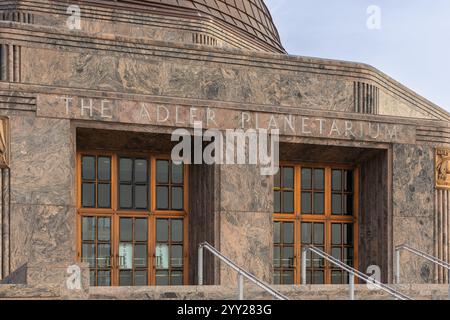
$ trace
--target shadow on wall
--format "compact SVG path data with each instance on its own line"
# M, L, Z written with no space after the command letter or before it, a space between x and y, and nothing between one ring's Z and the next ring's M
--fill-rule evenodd
M27 284L27 277L28 267L26 263L20 267L19 268L4 279L0 281L0 284Z

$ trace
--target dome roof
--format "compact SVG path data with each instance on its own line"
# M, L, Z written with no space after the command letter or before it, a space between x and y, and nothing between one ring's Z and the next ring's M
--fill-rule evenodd
M105 1L111 6L118 6L130 9L134 8L147 9L155 13L160 13L170 15L175 15L186 16L194 18L204 17L218 23L229 31L243 35L250 41L257 42L269 51L280 52L285 52L280 40L278 32L272 20L270 13L263 0L123 0L107 1L98 0L94 2L106 4Z

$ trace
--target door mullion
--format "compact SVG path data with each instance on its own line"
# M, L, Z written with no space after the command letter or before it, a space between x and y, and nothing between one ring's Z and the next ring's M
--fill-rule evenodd
M297 217L294 221L294 230L295 234L294 245L294 251L296 256L295 263L295 279L294 283L301 284L301 262L302 264L301 257L301 226L301 220Z
M112 217L112 226L113 231L112 238L112 253L113 257L112 268L112 285L117 287L118 283L118 237L119 239L118 230L118 217L115 213Z
M329 254L331 253L331 223L330 225L332 206L332 188L331 183L332 185L332 179L331 175L332 171L331 167L326 167L325 170L325 226L324 224L325 230L325 252ZM325 270L324 279L326 284L331 284L331 268L333 267L329 261L325 261Z
M149 264L148 262L149 269L148 274L149 272L149 277L148 281L149 285L153 286L156 285L156 280L155 259L155 241L156 233L155 229L156 223L156 219L155 215L151 215L148 219L149 219L148 228L148 244L149 242L148 249L148 254Z

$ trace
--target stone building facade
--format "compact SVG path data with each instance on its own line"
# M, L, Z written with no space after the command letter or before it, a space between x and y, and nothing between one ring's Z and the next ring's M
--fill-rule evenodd
M231 259L265 281L280 284L300 283L300 251L303 244L312 243L365 272L370 265L379 265L383 282L393 282L394 248L404 243L449 262L450 194L444 183L438 186L439 177L446 181L447 163L442 153L450 146L449 114L374 68L364 64L286 55L269 13L262 0L100 1L5 0L0 2L0 43L1 47L0 112L2 119L1 229L0 274L3 279L26 262L29 284L60 283L66 276L66 267L82 262L92 286L195 284L197 280L197 246L206 240ZM172 147L171 134L176 127L192 130L194 121L201 121L204 128L233 129L280 129L281 176L260 176L260 167L253 165L174 165L169 158ZM448 279L445 271L409 254L402 254L402 280L409 283L445 283ZM345 276L315 258L308 269L309 283L345 283ZM205 265L206 283L220 285L234 283L236 275L207 255ZM80 10L79 30L77 6Z

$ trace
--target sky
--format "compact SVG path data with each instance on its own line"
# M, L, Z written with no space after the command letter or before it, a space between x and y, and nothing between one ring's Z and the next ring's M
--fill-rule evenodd
M450 0L265 0L280 34L284 46L289 54L360 62L370 64L429 100L450 112Z

